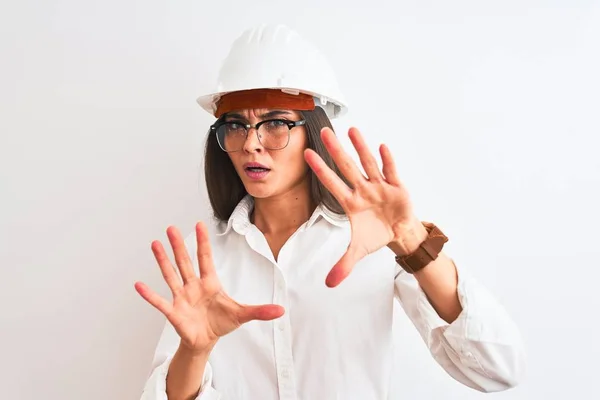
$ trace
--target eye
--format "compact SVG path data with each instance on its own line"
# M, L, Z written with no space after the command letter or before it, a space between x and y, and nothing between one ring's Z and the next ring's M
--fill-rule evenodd
M246 126L243 122L235 121L229 121L225 123L226 129L229 132L242 132L246 130Z
M233 122L227 122L222 125L219 129L219 132L228 136L233 136L244 135L245 133L245 125L241 123L231 121Z
M284 127L287 127L286 121L282 120L272 120L265 123L268 129L276 129Z
M243 127L244 126L240 123L236 122L228 122L229 129L234 130L242 129Z

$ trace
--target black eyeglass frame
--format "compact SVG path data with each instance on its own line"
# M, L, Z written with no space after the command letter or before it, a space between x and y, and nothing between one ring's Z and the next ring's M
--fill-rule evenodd
M229 124L235 124L244 127L245 131L245 137L247 140L247 136L250 129L254 128L258 131L261 125L271 122L281 122L288 126L288 138L285 146L278 148L270 148L264 145L261 140L260 135L258 135L258 139L261 144L265 149L272 150L280 150L286 147L289 143L290 136L292 128L299 126L303 126L306 124L306 120L290 121L291 120L280 119L274 118L276 119L269 119L261 121L254 125L249 124L245 124L241 122L237 121L218 121L214 124L210 126L210 131L214 133L217 139L218 144L222 150L229 153L234 152L241 151L243 147L237 150L227 151L224 146L219 139L219 135L217 133L218 129L223 126Z

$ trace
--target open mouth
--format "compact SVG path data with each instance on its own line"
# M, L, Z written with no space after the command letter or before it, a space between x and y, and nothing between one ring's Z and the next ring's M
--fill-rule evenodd
M257 162L249 162L244 164L244 169L249 172L263 172L270 171L270 169L266 166Z
M258 172L256 173L262 172L266 172L271 170L265 167L246 167L245 170L251 172Z
M265 178L270 171L270 169L264 165L254 162L250 163L244 164L244 170L247 176L251 179L255 180L259 180Z

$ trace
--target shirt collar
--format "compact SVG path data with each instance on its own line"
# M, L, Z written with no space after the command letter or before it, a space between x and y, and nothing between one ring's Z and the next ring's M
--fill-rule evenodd
M252 225L250 221L250 215L254 207L254 201L253 197L247 194L237 205L226 224L223 222L221 231L217 233L217 236L222 236L230 232L232 229L241 235L246 235ZM345 227L349 222L347 216L334 213L322 204L320 204L315 210L303 229L308 229L313 225L321 218L323 218L331 224L338 227Z
M249 217L252 210L254 206L254 201L252 197L247 194L238 204L232 213L226 225L222 230L223 231L217 233L217 236L221 236L229 233L232 228L237 232L242 235L246 235L251 225Z
M313 214L306 224L306 229L310 228L315 223L321 218L323 218L333 225L338 227L342 227L346 226L349 222L348 218L346 215L334 213L322 204L320 204L315 210Z

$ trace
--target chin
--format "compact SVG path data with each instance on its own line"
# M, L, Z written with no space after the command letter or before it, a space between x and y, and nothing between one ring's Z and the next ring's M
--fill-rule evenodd
M264 183L256 182L244 182L244 186L249 195L255 198L266 198L270 197L274 195L276 191L272 186Z

